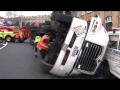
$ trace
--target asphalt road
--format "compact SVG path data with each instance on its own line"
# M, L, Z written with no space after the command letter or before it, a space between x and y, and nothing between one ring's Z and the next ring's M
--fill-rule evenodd
M40 59L35 59L34 56L34 50L32 46L28 43L27 42L25 43L8 43L8 45L4 48L1 50L0 51L0 79L61 79L61 77L59 77L55 76L43 71L40 67L39 60Z
M85 75L76 76L70 77L66 77L66 78L55 76L47 72L43 71L40 67L40 57L39 55L37 59L35 59L34 54L34 50L32 45L31 45L27 42L23 43L8 43L8 45L4 48L1 50L0 51L0 79L107 79L101 75L96 77L92 77Z

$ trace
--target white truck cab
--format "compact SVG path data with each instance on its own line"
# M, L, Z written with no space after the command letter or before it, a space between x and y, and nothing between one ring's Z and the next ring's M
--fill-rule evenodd
M47 55L45 59L41 60L41 67L45 68L43 69L47 68L49 72L55 75L62 76L78 75L82 73L86 74L93 75L95 74L102 61L107 48L108 42L109 41L108 34L104 27L102 26L102 22L99 16L93 17L92 18L89 28L89 30L87 26L87 22L84 20L78 18L72 17L65 15L58 14L56 17L57 17L57 21L62 21L61 25L60 26L59 33L56 37L56 42L52 45L52 49L50 49L50 51ZM63 33L61 34L62 31L66 32L65 36L63 39L61 38L63 34ZM69 25L64 23L63 21L66 23L70 22ZM67 27L67 26L69 27L64 29L61 27ZM53 62L53 63L50 62L54 61ZM52 56L53 54L53 58ZM62 18L63 16L63 19ZM68 21L65 21L66 20Z
M108 31L109 37L109 44L106 52L105 59L104 68L103 71L104 69L104 73L108 78L109 76L109 78L113 76L111 75L113 75L120 79L120 28L113 28L113 31Z

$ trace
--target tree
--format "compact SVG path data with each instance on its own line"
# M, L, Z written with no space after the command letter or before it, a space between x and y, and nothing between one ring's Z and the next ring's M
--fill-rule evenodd
M7 11L6 14L7 18L11 18L12 16L12 11Z
M51 15L51 20L53 20L54 21L57 13L59 12L57 11L53 11Z
M59 13L63 13L64 15L64 13L65 12L65 14L68 14L66 15L71 15L71 11L64 11L58 11Z
M55 18L58 12L61 13L63 13L63 11L53 11L51 15L51 20L55 20ZM71 15L71 11L65 11L65 14L70 15Z
M15 18L17 16L17 12L15 11L7 11L6 14L7 18L13 18L11 17Z
M17 17L17 12L15 11L13 12L12 13L12 14L14 18Z

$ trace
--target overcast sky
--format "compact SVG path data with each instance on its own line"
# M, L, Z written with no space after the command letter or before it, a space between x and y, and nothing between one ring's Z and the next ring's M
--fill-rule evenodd
M31 16L42 15L46 15L44 14L49 15L53 12L51 11L22 11L22 15L25 16ZM0 15L1 17L5 17L6 16L6 12L8 11L0 11ZM21 15L21 11L16 11L16 12L18 16ZM14 12L14 11L13 10L13 12Z

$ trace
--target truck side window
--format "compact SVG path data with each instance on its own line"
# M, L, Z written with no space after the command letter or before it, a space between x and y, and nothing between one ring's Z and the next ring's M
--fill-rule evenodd
M120 51L120 40L119 43L119 48L118 48Z
M117 49L118 45L119 37L119 35L110 35L109 38L110 39L109 48Z
M109 47L115 49L117 49L117 46L118 42L116 41L110 41Z

